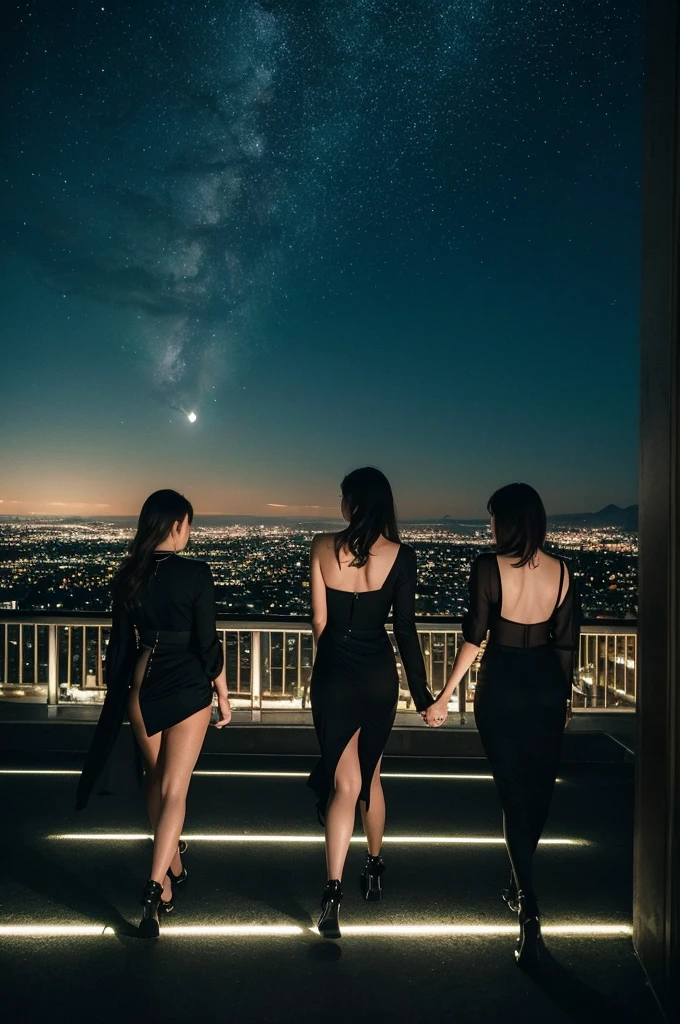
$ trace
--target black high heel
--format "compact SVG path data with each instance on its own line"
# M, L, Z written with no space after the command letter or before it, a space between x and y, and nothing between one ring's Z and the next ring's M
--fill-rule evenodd
M378 901L383 897L382 889L381 878L387 868L381 857L368 854L366 862L361 878L361 885L364 896L367 901Z
M174 900L174 894L171 893L170 899L166 901L161 898L159 904L159 911L165 914L169 914L173 911L175 907Z
M513 913L519 913L519 901L517 888L514 875L511 875L510 883L508 888L501 890L501 896L508 907Z
M153 880L149 880L144 887L141 900L143 911L139 927L139 937L150 938L159 937L159 919L158 915L163 889L161 884Z
M179 885L187 881L188 875L187 869L184 867L179 875L175 875L169 867L167 874L173 886Z
M169 867L167 873L167 874L173 886L179 885L187 881L188 875L186 867L183 864L182 871L176 876ZM187 841L180 839L178 846L178 854L183 857L186 853L187 847Z
M338 916L340 903L342 899L342 889L340 880L328 880L322 895L321 903L322 911L318 923L318 931L323 938L334 939L341 938Z
M541 936L539 911L535 895L531 893L525 893L521 891L518 893L520 934L515 954L517 964L520 968L530 971L538 966L540 953L539 948Z

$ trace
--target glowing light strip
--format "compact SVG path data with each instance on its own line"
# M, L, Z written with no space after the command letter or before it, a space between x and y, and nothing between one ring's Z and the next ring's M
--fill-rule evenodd
M285 925L275 926L241 925L188 926L175 926L165 927L161 925L162 935L189 936L218 936L222 935L229 936L287 936L300 935L304 933L302 927Z
M305 778L309 777L309 772L300 771L234 770L195 770L192 775L204 777L222 777ZM474 781L492 781L492 774L479 774L382 772L382 778L388 779ZM54 769L0 769L0 775L81 775L81 770Z
M516 936L518 931L517 925L385 925L341 925L341 931L343 936L449 936L500 936L509 935ZM541 925L541 932L545 935L574 936L630 936L633 928L629 925L575 925ZM309 931L318 932L313 926Z
M400 937L407 936L436 937L440 936L461 937L484 936L488 937L517 936L517 925L433 924L417 925L341 925L342 936L356 936ZM222 936L245 937L292 937L304 934L303 927L292 925L250 925L217 924L194 926L190 925L170 926L161 925L162 937L217 937ZM0 938L43 937L91 937L110 936L116 934L112 927L100 925L31 925L0 926ZM618 937L631 937L632 927L626 924L562 924L541 926L543 934L553 936ZM310 932L318 935L316 927L308 927Z
M381 772L381 778L404 779L452 780L477 781L492 781L494 777L490 774L470 774L422 773L405 773Z
M286 771L225 770L198 770L192 773L196 776L230 777L275 777L298 778L309 778L309 772ZM402 779L455 780L472 781L481 780L488 781L493 780L492 774L455 774L433 773L404 773L382 772L380 776L384 779Z
M115 934L112 927L84 925L12 925L8 926L0 926L0 938L7 936L14 937L27 936L31 937L92 936L111 935Z
M193 776L216 777L261 777L300 778L309 778L309 772L282 771L229 770L197 770L193 772Z
M181 837L190 842L243 843L324 843L325 839L324 835L253 834L188 834ZM504 838L471 836L385 836L384 843L443 845L504 845ZM46 836L52 840L81 841L104 841L119 842L149 840L154 838L148 833L65 833ZM588 841L580 839L548 838L539 840L541 845L556 846L584 846L589 845ZM365 837L353 836L351 842L365 844Z

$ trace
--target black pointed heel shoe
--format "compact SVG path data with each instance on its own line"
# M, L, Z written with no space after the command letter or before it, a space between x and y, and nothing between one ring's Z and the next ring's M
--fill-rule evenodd
M167 874L174 888L174 887L187 881L188 875L187 868L183 865L180 873L176 875L172 872L171 868L168 868ZM180 856L184 856L186 854L187 846L187 842L184 840L180 840L178 846L178 852Z
M187 869L184 866L179 875L175 875L169 867L167 874L173 886L173 887L181 884L187 881L188 875Z
M153 880L149 880L143 889L141 903L143 908L142 917L139 927L139 936L146 938L154 938L159 936L159 909L163 888L161 884Z
M540 942L541 936L539 911L535 895L531 893L524 894L521 890L518 895L520 935L515 954L517 965L524 970L530 971L538 967L540 952Z
M174 895L171 890L170 900L165 900L161 899L159 903L159 913L168 914L172 912L175 908L174 899Z
M318 931L323 938L334 939L341 938L339 923L339 906L342 899L342 889L340 880L328 880L321 899L322 912L318 922Z
M361 885L364 898L368 901L379 901L383 896L381 878L387 868L380 856L373 856L369 854L361 877Z
M510 881L508 888L501 890L501 896L511 912L515 913L519 913L519 903L517 887L513 876Z

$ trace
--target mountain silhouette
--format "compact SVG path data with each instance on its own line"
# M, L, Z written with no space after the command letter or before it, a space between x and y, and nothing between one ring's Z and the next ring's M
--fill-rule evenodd
M550 516L548 521L552 524L575 525L609 526L631 531L637 531L639 507L637 504L622 508L615 504L610 504L597 512L563 514Z

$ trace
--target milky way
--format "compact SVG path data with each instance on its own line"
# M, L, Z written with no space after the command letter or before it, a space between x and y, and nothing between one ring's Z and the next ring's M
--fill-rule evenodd
M52 289L112 306L127 306L137 315L136 364L147 367L155 394L171 407L193 409L215 392L234 361L256 362L262 353L259 328L267 311L286 308L286 283L301 266L323 293L338 286L324 271L326 255L342 248L348 253L342 272L352 277L352 246L370 248L376 228L389 224L395 248L406 247L416 231L434 231L454 250L462 230L481 238L489 218L504 219L520 192L545 189L541 168L542 153L563 151L568 182L570 135L579 129L579 107L616 119L632 87L610 54L624 52L630 5L458 0L225 3L206 3L74 4L20 4L7 38L10 103L3 148L8 201L3 210L2 237ZM603 156L593 135L590 155L595 164Z

